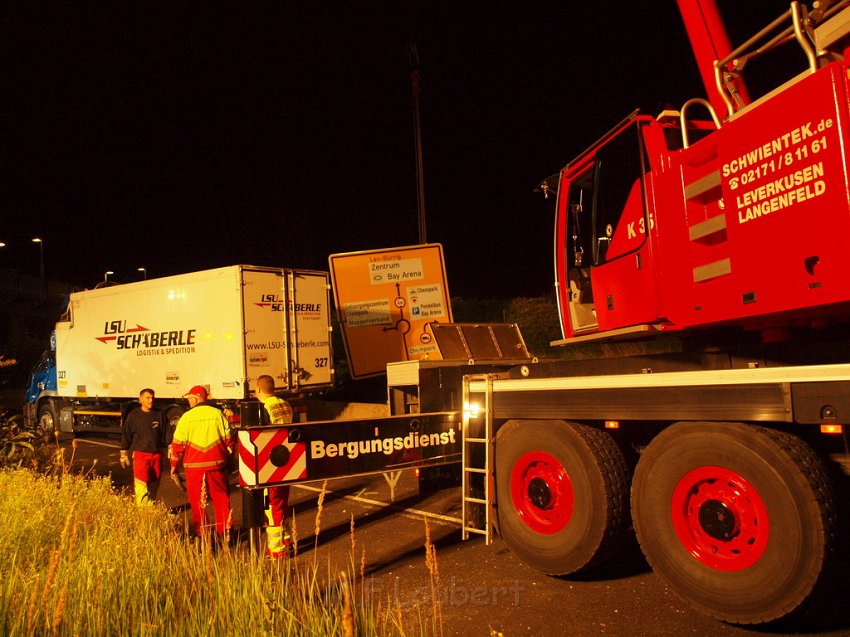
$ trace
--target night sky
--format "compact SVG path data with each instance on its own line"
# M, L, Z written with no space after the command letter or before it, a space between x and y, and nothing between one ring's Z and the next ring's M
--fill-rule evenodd
M38 248L30 238L42 236L47 277L91 288L111 269L122 282L138 279L137 267L147 268L149 278L238 263L325 270L328 254L418 243L413 114L407 47L414 33L420 59L421 109L427 240L444 244L451 295L480 298L550 294L553 202L532 191L540 180L552 174L637 106L651 113L704 93L675 3L527 2L292 2L211 4L201 9L171 2L91 5L12 3L2 7L3 144L0 242L0 267L38 275ZM730 24L739 3L719 2ZM787 6L777 2L764 14L765 23Z

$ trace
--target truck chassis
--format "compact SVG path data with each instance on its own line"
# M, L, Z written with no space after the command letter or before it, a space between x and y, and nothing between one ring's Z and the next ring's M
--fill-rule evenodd
M244 409L238 444L244 485L253 500L248 526L261 526L260 506L263 487L411 467L428 468L462 461L463 534L499 535L520 559L552 575L574 575L591 570L617 554L632 525L648 562L689 604L718 619L743 624L768 622L798 611L828 579L839 560L841 507L847 504L847 475L839 469L850 466L846 428L837 427L850 413L850 364L762 367L755 362L738 368L698 369L685 357L637 357L582 363L528 361L510 366L471 366L467 363L410 361L403 368L404 386L389 387L390 397L408 396L398 404L416 404L415 413L361 421L333 421L281 427L253 426ZM428 411L427 397L434 387L457 403L452 411ZM444 436L444 444L403 450L404 442L416 436ZM296 444L304 461L298 470L291 472ZM278 473L263 473L261 457ZM608 370L625 367L637 370L623 375ZM662 371L661 359L679 371ZM259 452L255 441L262 435L265 444ZM388 453L387 440L399 447Z

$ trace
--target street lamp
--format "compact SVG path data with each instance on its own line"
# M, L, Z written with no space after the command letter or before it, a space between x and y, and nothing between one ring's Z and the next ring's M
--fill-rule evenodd
M114 272L112 271L106 271L104 277L104 282L105 284L108 280L108 278L109 276L114 274Z
M415 172L417 184L417 203L419 238L419 244L426 244L426 223L424 189L424 171L421 128L420 93L420 62L416 42L412 41L407 48L408 60L411 73L410 77L413 102L414 136L415 151L416 157Z
M142 267L138 267L140 268L137 268L137 271L141 272L143 277L143 280L146 280L146 268Z
M46 283L45 274L43 240L39 237L32 238L32 242L38 244L39 248L39 262L40 276L42 288L42 293L46 295Z

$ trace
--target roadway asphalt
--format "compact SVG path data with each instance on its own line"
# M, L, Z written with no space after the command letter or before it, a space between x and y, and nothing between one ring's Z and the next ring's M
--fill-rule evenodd
M355 526L354 562L358 571L363 567L365 590L385 605L389 598L410 619L419 613L430 621L434 611L424 548L426 519L437 557L439 584L436 590L443 635L491 635L494 630L506 635L647 636L693 635L698 636L791 635L850 636L850 614L846 610L846 588L828 613L802 619L795 627L760 627L755 629L724 624L690 609L648 568L635 541L626 546L616 561L592 576L573 579L549 577L521 563L498 537L488 546L481 537L462 542L459 526L460 500L459 489L446 489L422 498L411 470L402 472L393 488L385 475L341 479L328 482L317 544L315 537L317 499L323 485L314 483L293 487L290 503L295 508L299 542L298 559L312 559L315 550L320 564L331 563L331 569L345 569L351 562L351 515ZM100 437L79 438L74 457L74 469L88 469L96 457L98 473L111 472L117 489L131 490L132 473L118 465L117 441ZM186 498L170 480L163 480L160 497L168 507L185 507ZM241 499L237 489L232 496L235 520L240 520ZM68 446L71 440L63 435L62 444Z

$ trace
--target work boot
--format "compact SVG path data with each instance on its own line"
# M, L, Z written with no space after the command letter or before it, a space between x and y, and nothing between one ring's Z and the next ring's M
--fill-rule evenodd
M292 556L293 551L293 547L290 535L284 531L279 541L273 544L270 542L265 552L265 556L270 559L280 559Z

